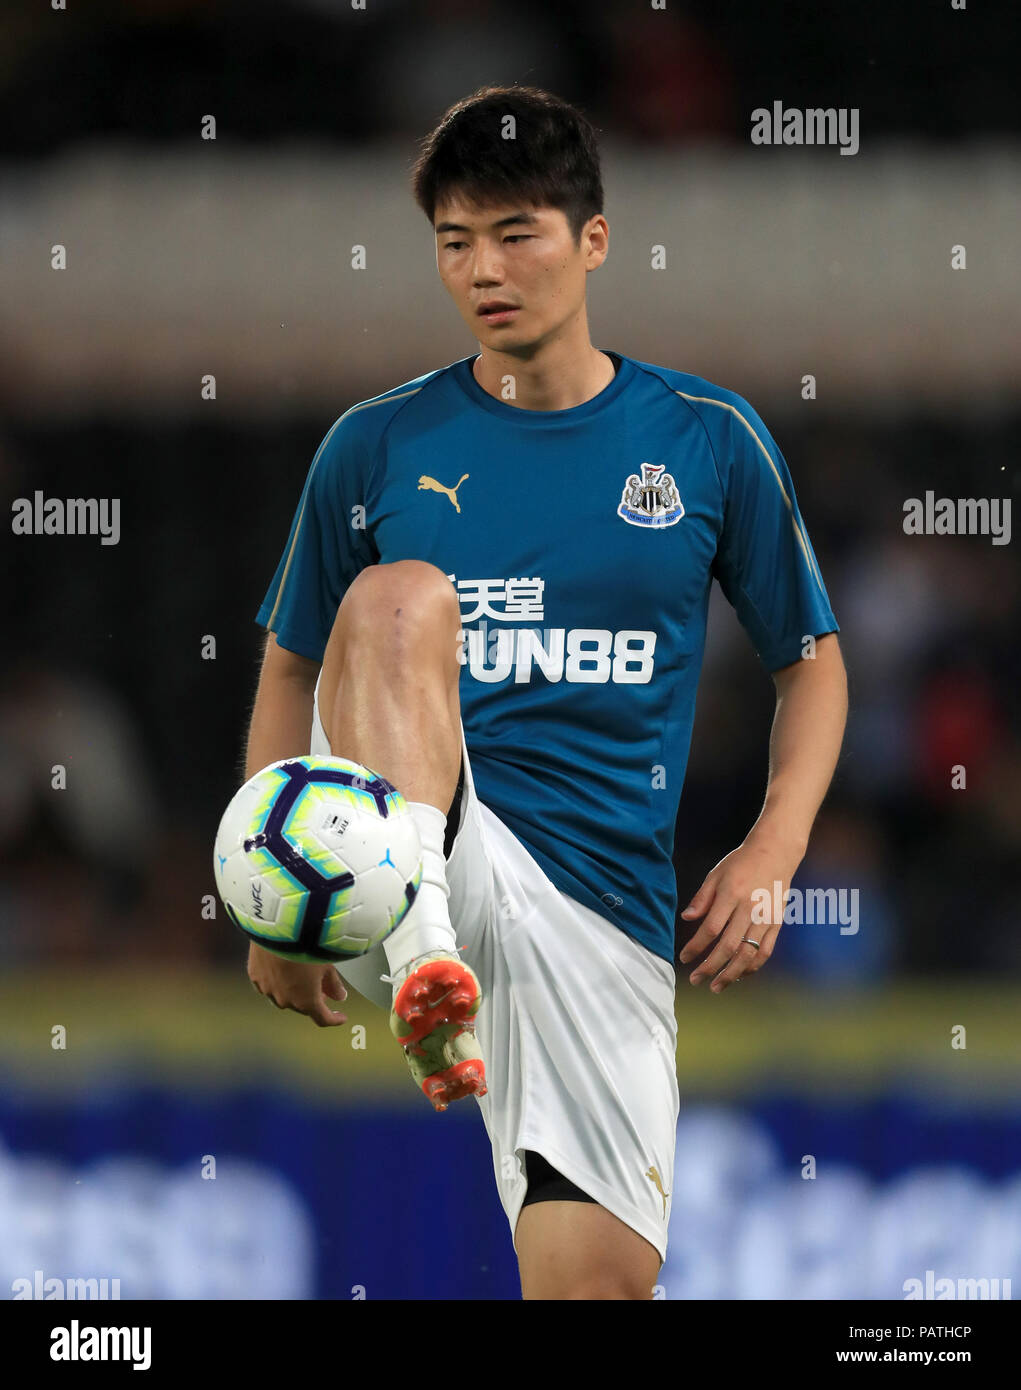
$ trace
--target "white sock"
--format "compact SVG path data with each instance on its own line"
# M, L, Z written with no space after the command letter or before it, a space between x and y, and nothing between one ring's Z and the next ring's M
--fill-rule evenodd
M450 889L446 879L443 849L446 829L446 815L441 809L426 803L407 802L420 833L423 859L422 877L418 895L399 927L384 941L383 946L391 975L395 974L416 957L437 950L456 951L456 936L450 920L448 901Z

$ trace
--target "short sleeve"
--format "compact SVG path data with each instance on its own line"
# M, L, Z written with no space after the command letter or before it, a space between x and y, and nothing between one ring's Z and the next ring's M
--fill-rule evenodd
M797 661L803 656L805 637L839 631L813 549L801 516L787 464L758 415L739 397L732 397L734 403L719 407L724 416L714 437L719 441L718 462L724 487L724 516L713 571L766 669L772 672Z
M367 447L354 419L347 415L339 419L324 438L312 462L278 567L256 620L275 635L280 646L312 660L321 661L342 597L359 572L379 559L365 525L365 494L368 471Z

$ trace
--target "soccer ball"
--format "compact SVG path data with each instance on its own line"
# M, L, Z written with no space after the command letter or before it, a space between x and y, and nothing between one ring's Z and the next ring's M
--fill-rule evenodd
M421 846L416 823L402 795L386 780L357 763L339 757L310 755L280 761L261 770L237 791L220 821L214 852L215 882L230 919L252 940L269 951L296 962L339 962L361 956L389 936L412 906L422 880Z

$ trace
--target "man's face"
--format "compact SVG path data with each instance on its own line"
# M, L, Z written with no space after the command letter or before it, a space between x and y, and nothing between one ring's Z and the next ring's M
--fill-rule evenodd
M434 219L439 274L470 330L482 345L498 351L527 353L550 338L584 308L586 272L600 264L606 255L607 225L602 216L593 217L583 228L579 247L571 236L565 213L558 209L511 205L474 209L455 196L437 205ZM509 312L479 313L480 307L490 301L515 307Z

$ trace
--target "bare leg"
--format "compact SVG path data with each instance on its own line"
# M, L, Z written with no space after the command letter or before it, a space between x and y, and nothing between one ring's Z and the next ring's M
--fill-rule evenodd
M325 652L319 688L319 710L333 753L359 762L392 782L408 801L424 802L447 812L454 798L460 767L459 663L457 658L460 612L455 590L442 571L427 562L408 560L368 567L358 575L343 599Z
M550 1201L531 1204L522 1209L515 1230L523 1300L651 1300L661 1265L658 1251L634 1230L600 1205L570 1201Z

